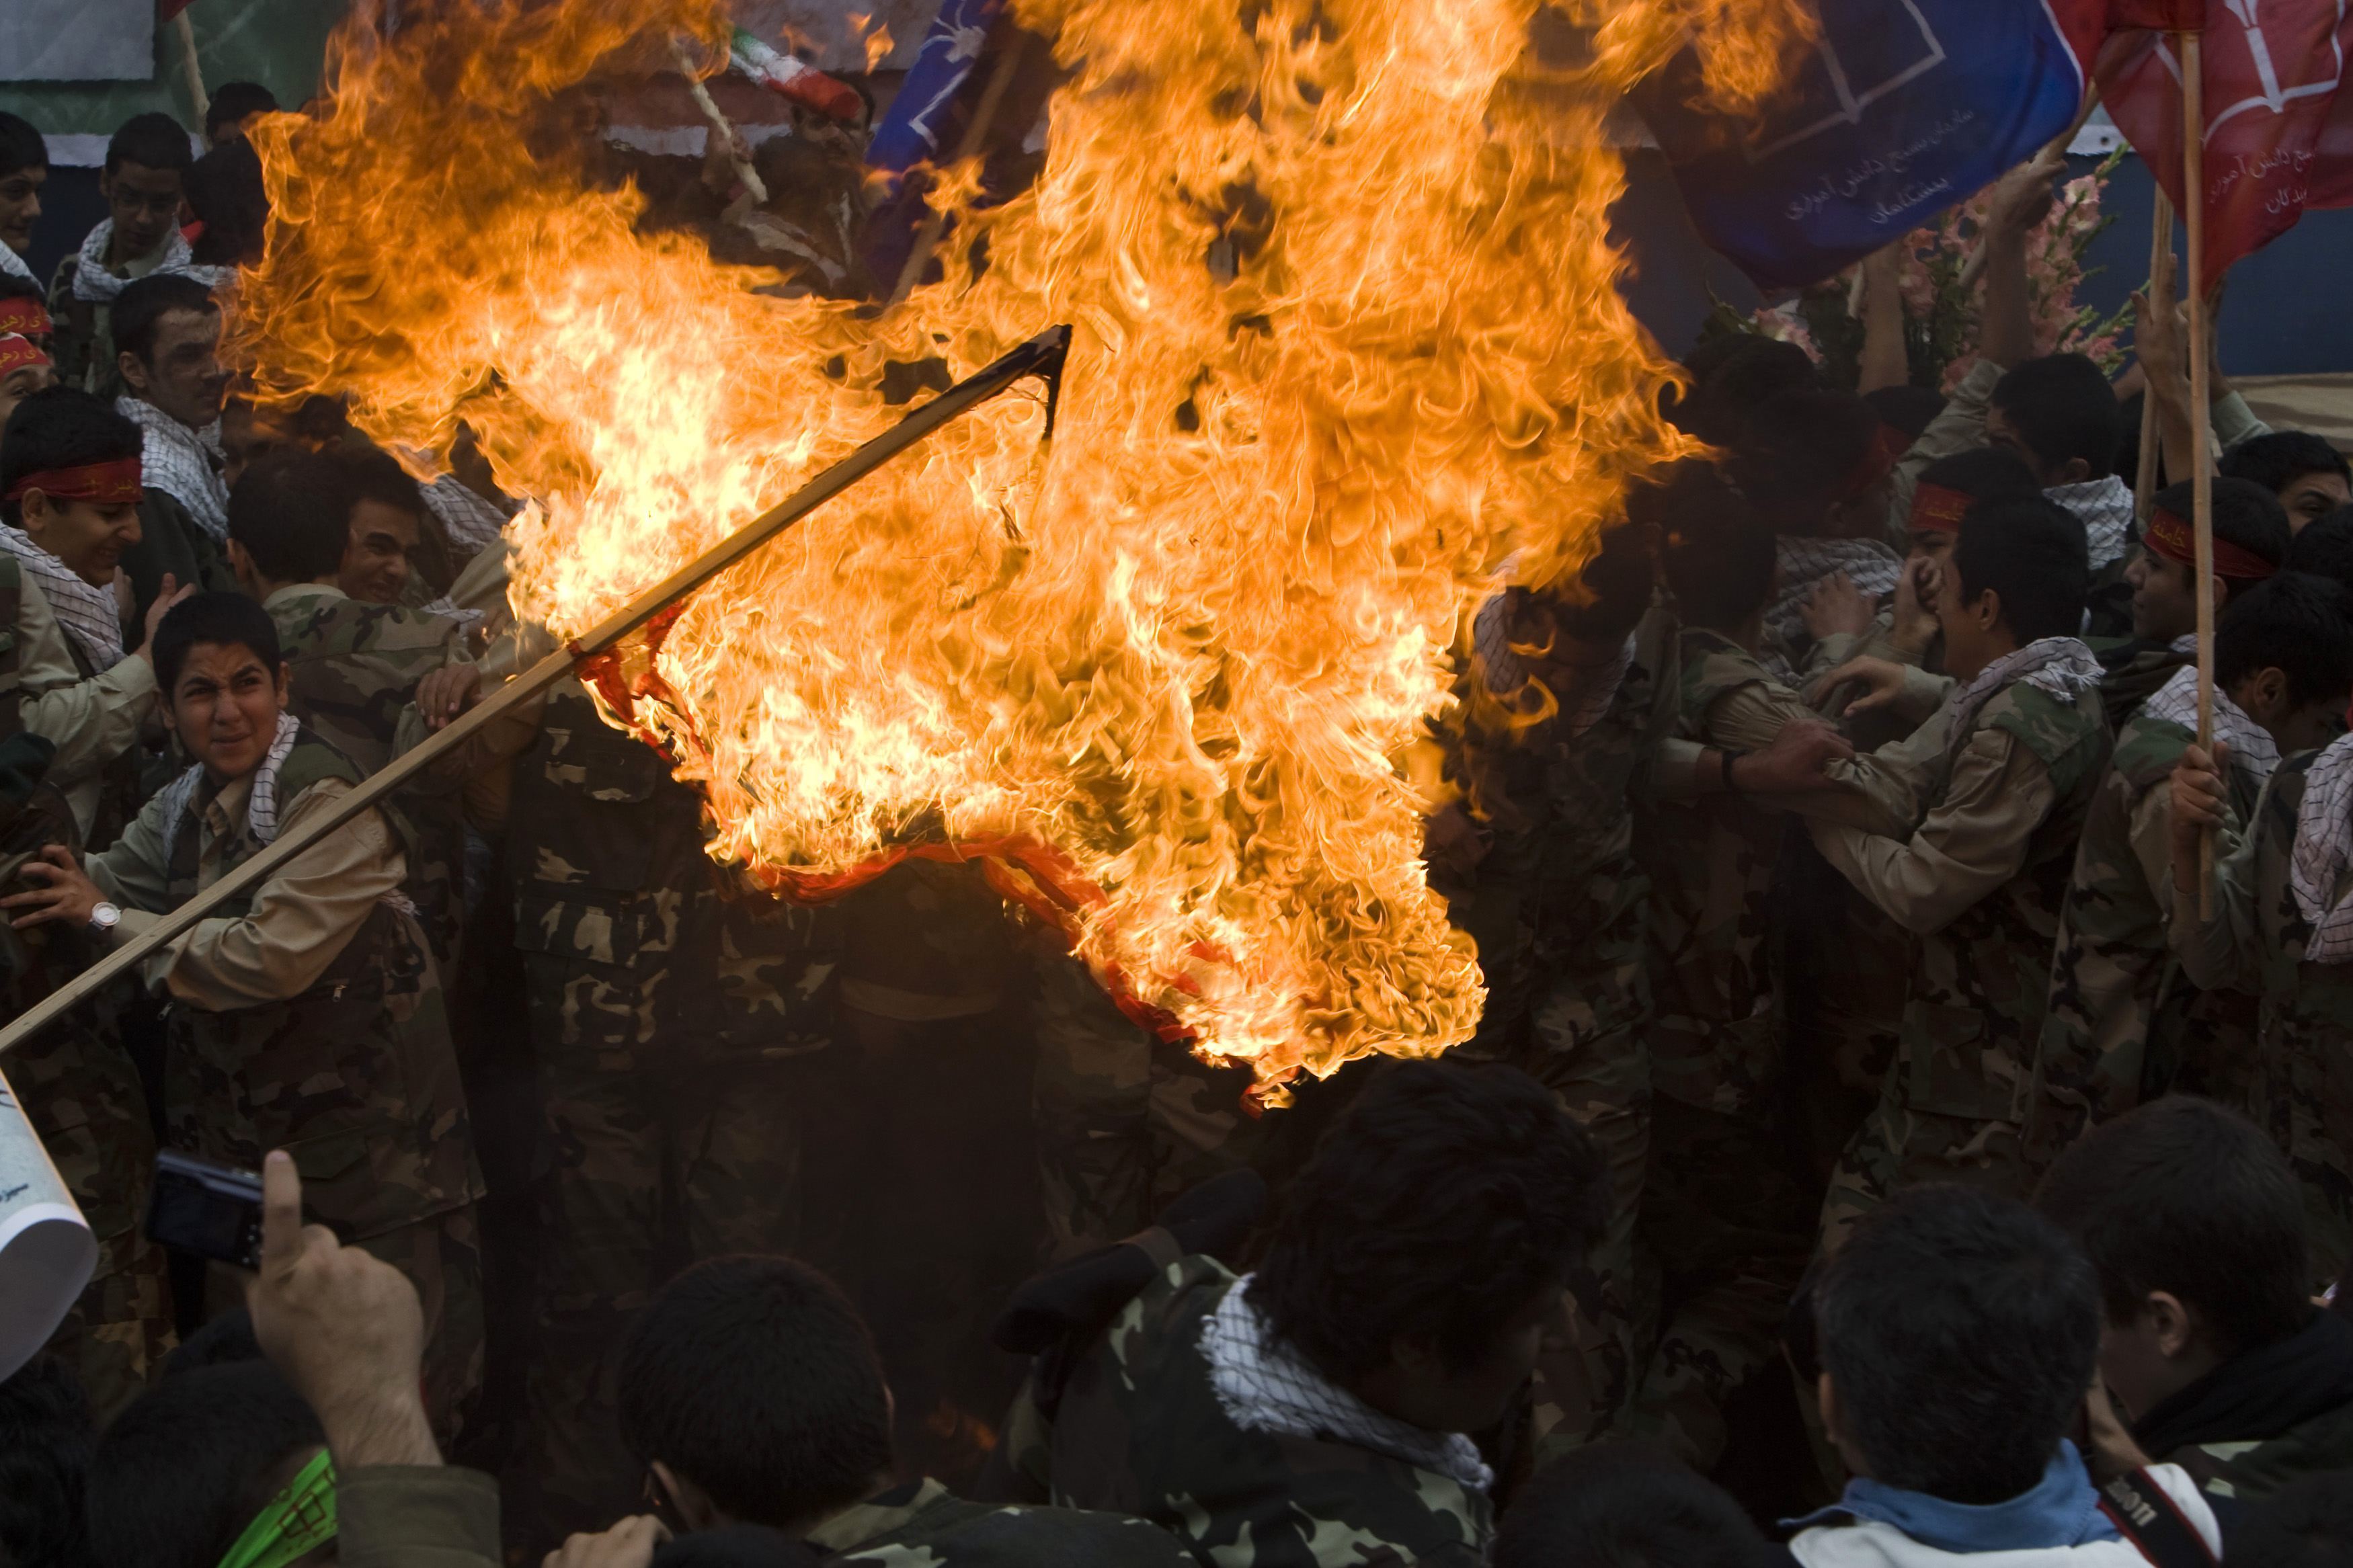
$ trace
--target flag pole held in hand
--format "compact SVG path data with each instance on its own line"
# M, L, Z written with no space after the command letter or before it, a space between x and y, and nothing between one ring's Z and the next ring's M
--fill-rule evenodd
M2192 429L2197 652L2198 742L2201 748L2211 751L2214 656L2213 552L2209 354L2207 351L2207 280L2204 274L2205 190L2203 174L2202 53L2200 33L2188 29L2174 34L2181 71L2189 346ZM2201 920L2211 920L2216 836L2210 826L2200 834L2199 906Z

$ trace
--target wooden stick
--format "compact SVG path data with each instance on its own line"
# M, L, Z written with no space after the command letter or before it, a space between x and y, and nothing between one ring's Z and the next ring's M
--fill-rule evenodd
M726 148L731 166L755 205L766 203L769 193L749 160L735 154L733 129L700 77L698 64L683 40L672 38L673 56L691 93L709 124L711 134L718 138L720 146Z
M504 713L538 696L571 675L578 659L608 650L654 616L747 557L824 503L933 431L1033 374L1057 379L1071 340L1071 328L1060 325L1031 339L906 416L828 468L791 497L733 533L662 581L643 591L572 644L532 666L443 729L336 800L332 805L154 922L0 1030L1 1056L201 921L222 902L261 884L310 846L373 805Z
M2158 464L2161 457L2161 431L2159 422L2154 416L2158 400L2151 392L2143 391L2135 494L2136 518L2144 529L2153 510ZM2154 189L2151 247L2148 278L2153 297L2155 281L2171 248L2174 215L2169 198L2159 185Z
M197 47L188 9L184 6L174 17L174 26L195 120L200 128L209 114L209 101L197 57Z
M952 162L960 163L977 154L1024 52L1028 35L1016 32L1011 44L1000 54L996 68L987 83ZM905 300L920 281L942 235L946 215L938 209L927 210L888 303L894 306Z
M2211 450L2204 258L2204 187L2202 167L2202 46L2200 33L2184 31L2174 35L2181 68L2186 261L2192 428L2197 651L2198 744L2211 753L2214 654L2214 610L2212 592L2212 458ZM2212 827L2200 834L2200 919L2211 921L2216 840Z

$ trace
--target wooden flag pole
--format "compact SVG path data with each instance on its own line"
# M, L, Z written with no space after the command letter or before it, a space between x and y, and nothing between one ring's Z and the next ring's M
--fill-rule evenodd
M769 195L765 184L747 158L735 155L733 128L699 76L700 67L685 41L672 38L673 58L693 100L708 122L709 133L719 140L738 179L756 205L767 202Z
M2214 609L2212 592L2212 457L2211 452L2206 283L2204 272L2204 206L2201 35L2192 30L2174 34L2181 68L2184 212L2192 433L2197 647L2198 744L2211 755L2213 745ZM2201 921L2212 919L2215 833L2210 826L2200 834L2199 897Z
M1036 376L1049 380L1049 427L1071 328L1060 325L1022 344L898 421L820 473L795 494L720 541L692 561L639 594L575 641L519 674L449 724L340 797L325 809L161 918L0 1029L1 1056L192 927L226 900L259 885L313 843L367 809L505 713L572 676L579 659L609 650L647 621L752 554L821 505L936 429L1022 380Z
M2152 510L2161 451L2161 426L2155 416L2157 398L2146 388L2143 395L2135 485L2136 521L2145 529ZM2155 296L2155 282L2171 250L2174 213L2169 199L2160 185L2154 190L2151 245L2148 276L2151 293Z

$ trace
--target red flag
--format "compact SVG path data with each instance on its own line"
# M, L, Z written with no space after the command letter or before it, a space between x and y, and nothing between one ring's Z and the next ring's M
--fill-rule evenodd
M2183 189L2181 68L2171 37L2145 29L2153 24L2179 26L2204 12L2203 62L2205 266L2210 279L2292 226L2307 208L2353 205L2353 91L2346 91L2347 55L2353 47L2353 22L2344 0L2115 0L2109 18L2118 28L2100 52L2096 74L2104 105L2122 132L2148 163L2179 210L2187 210Z

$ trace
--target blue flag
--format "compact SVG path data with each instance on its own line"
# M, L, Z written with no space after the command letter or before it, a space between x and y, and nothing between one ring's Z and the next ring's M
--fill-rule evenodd
M1757 116L1736 118L1694 107L1701 98L1697 61L1687 53L1636 89L1633 100L1666 153L1700 235L1764 289L1798 287L1829 277L1970 195L2069 128L2083 100L2084 65L2044 0L1816 0L1822 32L1780 94Z
M919 163L936 162L955 151L947 139L961 123L954 110L956 96L976 65L990 30L1004 7L1005 0L945 0L921 43L917 58L872 132L866 158L871 166L900 175Z

